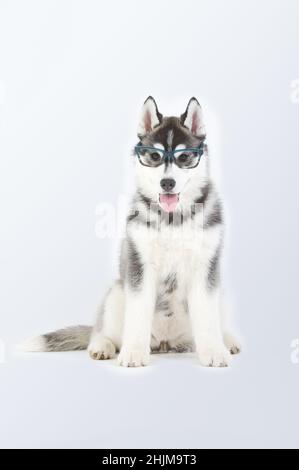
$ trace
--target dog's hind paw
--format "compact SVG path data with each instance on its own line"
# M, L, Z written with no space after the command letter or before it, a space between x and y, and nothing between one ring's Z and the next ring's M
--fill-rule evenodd
M223 337L224 343L225 345L232 355L239 354L241 351L241 346L239 342L235 339L233 335L226 333L225 333Z

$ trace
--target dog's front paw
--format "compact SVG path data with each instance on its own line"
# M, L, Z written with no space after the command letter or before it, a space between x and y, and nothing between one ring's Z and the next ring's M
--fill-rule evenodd
M116 350L115 346L114 345L110 339L100 334L93 336L88 347L88 351L91 358L97 360L103 360L113 358L115 354Z
M216 346L203 346L199 348L198 352L199 360L201 365L207 367L228 367L230 363L230 354L228 350L222 345Z
M141 349L131 348L123 347L125 348L122 348L118 357L118 364L124 367L139 367L148 365L149 361L149 353Z

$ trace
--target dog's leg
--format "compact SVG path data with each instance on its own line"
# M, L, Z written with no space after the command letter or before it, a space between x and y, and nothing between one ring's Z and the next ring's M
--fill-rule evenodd
M107 295L102 305L99 310L97 320L92 332L88 348L88 351L92 359L100 360L114 357L116 350L120 349L122 329L123 325L124 307L124 289L120 282L116 282Z
M128 281L126 285L125 296L125 313L123 337L122 342L122 347L118 359L119 365L127 367L135 367L147 365L149 361L152 320L154 311L156 294L156 276L154 270L149 266L143 266L142 280L138 288Z
M196 275L193 278L188 297L188 303L196 349L198 354L200 363L204 366L217 367L225 367L229 365L230 359L230 354L224 344L221 328L220 307L220 293L218 287L209 288L206 284L205 280Z

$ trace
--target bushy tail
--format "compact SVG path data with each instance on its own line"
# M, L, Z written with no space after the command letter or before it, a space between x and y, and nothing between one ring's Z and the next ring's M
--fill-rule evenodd
M21 351L36 352L65 351L70 351L87 349L92 330L92 327L88 326L73 326L51 332L28 340L20 346Z

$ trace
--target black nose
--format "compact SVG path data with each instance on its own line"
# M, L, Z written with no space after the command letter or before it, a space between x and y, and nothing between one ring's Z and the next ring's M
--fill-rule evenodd
M174 188L176 183L174 179L170 178L164 178L160 181L160 185L161 187L165 192L169 192L170 191Z

